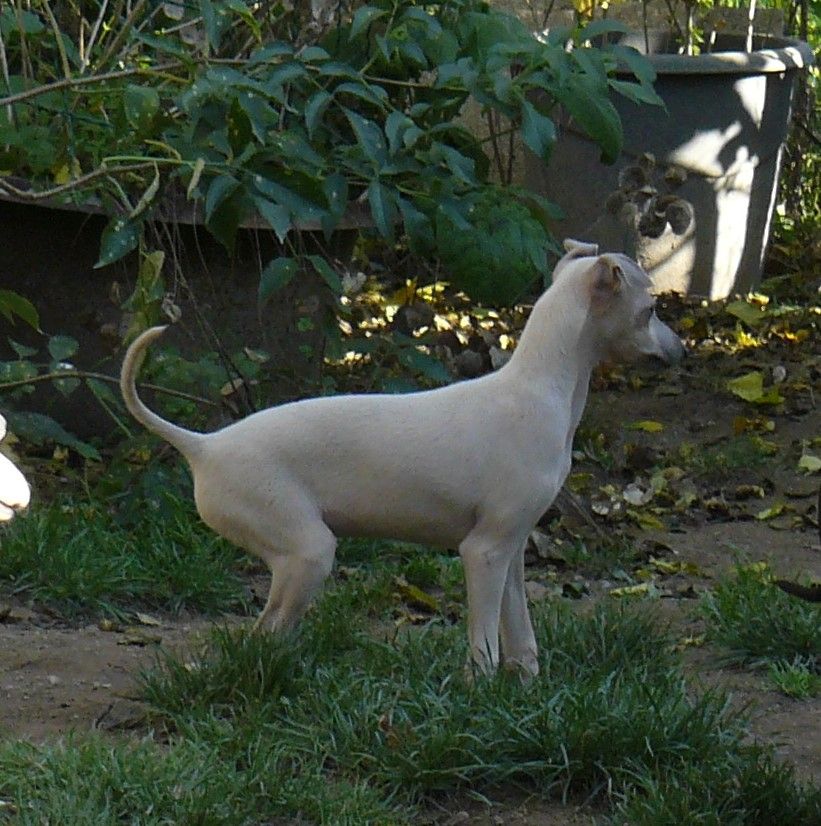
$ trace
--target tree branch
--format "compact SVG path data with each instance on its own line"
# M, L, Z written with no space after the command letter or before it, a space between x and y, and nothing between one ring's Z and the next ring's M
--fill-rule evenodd
M13 389L41 382L68 379L96 380L114 384L119 384L118 378L104 374L79 370L62 370L39 375L26 379L9 382L0 383L0 391ZM138 388L171 396L204 405L219 408L219 404L210 400L180 391L149 383L139 383Z

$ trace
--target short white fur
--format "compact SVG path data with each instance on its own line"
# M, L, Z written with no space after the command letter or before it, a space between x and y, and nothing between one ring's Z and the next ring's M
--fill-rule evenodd
M570 469L572 441L585 405L591 371L602 359L655 356L667 363L676 363L685 352L677 335L654 316L649 277L629 258L615 254L597 256L597 246L568 240L551 286L536 303L510 361L495 373L433 390L400 395L346 395L311 399L269 408L210 434L195 433L167 422L147 408L137 395L135 377L148 346L164 332L162 326L147 330L131 344L122 366L121 387L127 407L137 420L181 451L192 469L198 514L213 530L262 559L273 574L268 598L255 627L283 633L294 628L333 567L337 536L385 537L458 549L464 565L468 600L468 635L472 659L483 672L493 672L501 661L530 675L538 673L537 647L524 588L524 546L534 525L556 497Z

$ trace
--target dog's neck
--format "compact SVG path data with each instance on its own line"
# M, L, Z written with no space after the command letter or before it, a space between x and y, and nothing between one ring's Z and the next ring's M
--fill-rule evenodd
M545 392L570 403L570 427L575 430L585 405L591 372L601 359L598 343L592 330L589 300L579 301L579 291L583 286L574 280L560 280L544 293L535 305L507 367L521 375L525 387L543 388Z

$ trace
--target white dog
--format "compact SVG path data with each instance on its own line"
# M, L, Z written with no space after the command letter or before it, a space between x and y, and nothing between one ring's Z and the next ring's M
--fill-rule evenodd
M572 440L585 404L591 371L601 360L654 356L670 364L678 361L685 351L678 337L655 316L650 280L634 261L620 254L597 255L597 246L566 240L567 255L557 264L552 285L535 305L511 360L496 373L433 390L399 395L346 395L311 399L267 409L208 435L174 426L148 409L138 397L134 379L148 345L164 332L161 326L146 331L130 345L123 364L120 384L127 407L137 420L178 449L191 466L197 512L214 531L263 559L273 574L269 597L255 627L281 632L293 628L330 572L339 535L390 538L458 549L465 568L468 603L468 632L472 659L486 673L503 661L532 675L538 673L537 648L526 601L523 560L525 543L535 523L554 500L570 469Z
M0 522L10 521L17 511L24 509L28 506L30 499L30 488L24 476L8 457L0 452ZM6 419L0 414L0 441L4 440L6 433Z

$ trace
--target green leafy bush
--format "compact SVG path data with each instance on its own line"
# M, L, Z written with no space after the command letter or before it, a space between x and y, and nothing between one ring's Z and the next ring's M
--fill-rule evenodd
M504 118L534 152L547 159L556 136L551 111L561 103L600 145L604 157L613 161L622 147L621 123L608 95L614 90L638 100L653 101L652 71L633 53L640 80L632 84L610 78L619 52L589 45L590 39L617 25L599 21L584 29L553 33L542 43L516 17L474 0L446 0L420 6L411 0L381 0L341 13L316 35L301 14L278 5L204 0L187 6L139 4L125 21L116 9L102 11L102 26L93 29L98 9L93 3L85 28L59 3L53 23L45 12L28 12L21 20L4 13L9 65L8 95L0 99L0 166L30 177L53 196L96 198L112 217L103 237L99 265L111 263L138 246L144 221L157 217L158 205L194 201L210 232L230 250L240 225L255 214L268 224L283 245L286 259L301 252L295 229L312 226L329 237L342 221L365 212L380 236L390 241L401 227L417 246L441 254L454 281L484 298L515 299L530 278L544 271L544 204L509 189L504 197L490 185L489 141L458 118L466 103ZM480 279L455 262L454 235L463 234L467 242L484 239L489 228L504 255L487 247L469 257L484 264ZM261 286L261 301L296 270L283 264ZM340 287L335 273L326 264L318 271L332 289ZM88 42L78 36L83 28L96 31Z

